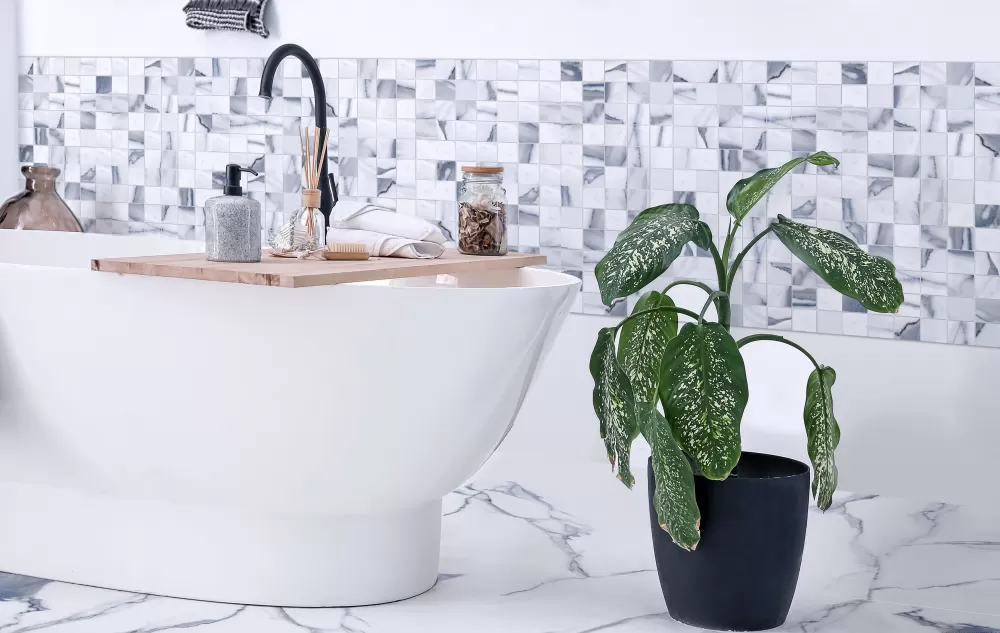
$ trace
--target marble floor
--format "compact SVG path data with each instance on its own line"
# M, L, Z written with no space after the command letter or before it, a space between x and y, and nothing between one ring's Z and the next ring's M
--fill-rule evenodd
M352 609L287 609L206 603L121 592L0 574L0 633L150 633L179 630L203 633L494 633L679 632L696 630L673 622L665 612L653 565L642 480L630 494L598 463L559 467L505 458L499 453L470 483L446 499L440 577L437 586L422 596L396 604ZM1000 633L1000 510L894 499L862 494L841 494L827 514L812 512L801 579L789 619L781 631L837 633L939 632L956 633Z

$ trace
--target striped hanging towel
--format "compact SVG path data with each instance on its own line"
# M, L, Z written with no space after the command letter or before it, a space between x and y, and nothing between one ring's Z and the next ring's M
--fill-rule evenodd
M265 38L269 37L269 32L264 23L264 13L268 0L191 0L184 8L187 26L197 29L210 30L228 30L254 33Z

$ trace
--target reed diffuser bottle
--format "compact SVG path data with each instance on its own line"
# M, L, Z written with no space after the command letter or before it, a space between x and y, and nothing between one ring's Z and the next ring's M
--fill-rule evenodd
M300 136L305 184L302 194L302 208L295 212L290 220L281 226L269 237L270 255L280 257L305 257L317 254L326 248L326 220L321 210L322 196L319 186L322 170L325 163L329 139L329 130L316 128L311 133L307 130L300 130Z

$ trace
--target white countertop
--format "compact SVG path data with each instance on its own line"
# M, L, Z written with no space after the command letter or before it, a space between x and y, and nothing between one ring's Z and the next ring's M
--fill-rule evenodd
M468 485L446 498L439 584L425 595L396 604L352 609L286 609L206 603L126 593L0 574L0 630L4 633L151 633L176 629L204 633L366 633L429 632L437 633L654 632L693 631L667 617L654 568L647 517L644 468L637 470L637 486L630 494L601 464L536 464L505 457L501 452ZM1000 511L842 493L826 515L812 509L800 583L789 619L782 631L874 633L942 631L952 633L1000 633Z

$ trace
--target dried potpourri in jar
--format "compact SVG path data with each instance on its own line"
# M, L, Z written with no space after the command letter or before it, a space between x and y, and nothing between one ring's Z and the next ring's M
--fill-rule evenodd
M506 193L503 187L503 167L470 166L462 168L463 176L463 186L459 200L458 221L459 232L458 247L461 253L473 255L505 255L508 251L506 204Z

